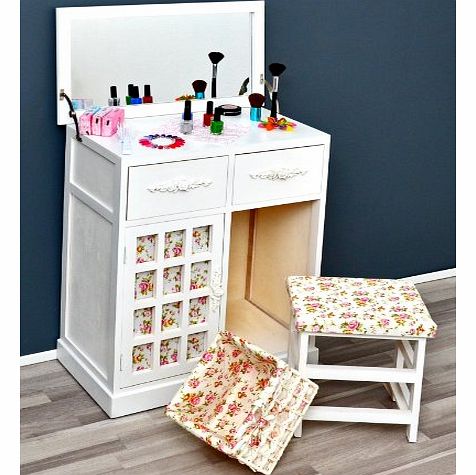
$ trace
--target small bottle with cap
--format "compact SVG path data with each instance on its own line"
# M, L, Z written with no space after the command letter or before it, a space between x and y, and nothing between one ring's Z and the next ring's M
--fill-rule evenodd
M222 134L223 133L224 123L221 119L221 114L222 112L219 106L218 108L215 108L214 116L210 126L210 130L211 134L218 135Z
M209 127L214 116L213 111L213 101L207 101L207 107L206 112L203 116L203 126L205 127Z
M182 117L181 128L181 132L184 134L188 134L192 133L193 129L193 115L191 111L191 100L185 100L184 111Z
M151 88L149 84L145 84L147 85L144 85L144 95L142 99L142 101L144 104L149 103L153 103L153 98L151 95Z
M111 106L119 106L120 104L120 98L118 98L117 93L117 86L110 86L110 97L108 100L108 105Z

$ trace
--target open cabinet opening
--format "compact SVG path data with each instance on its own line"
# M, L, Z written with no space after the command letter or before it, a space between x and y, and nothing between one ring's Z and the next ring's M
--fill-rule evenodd
M225 328L270 352L277 354L287 353L288 332L290 316L286 279L288 275L303 275L308 273L311 206L310 202L299 203L235 212L232 217L228 283L228 291Z

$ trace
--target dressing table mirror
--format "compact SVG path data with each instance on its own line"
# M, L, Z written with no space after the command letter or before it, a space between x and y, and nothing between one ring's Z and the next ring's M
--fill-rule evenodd
M109 87L116 82L122 99L126 82L150 84L155 103L125 107L125 126L135 131L129 153L125 154L118 136L82 135L82 142L76 140L74 126L67 124L65 173L61 331L58 343L58 359L112 418L167 404L219 330L226 329L279 356L286 357L290 315L285 281L288 275L320 274L326 197L330 136L291 118L295 126L291 131L277 129L269 131L250 120L248 94L264 92L264 1L250 1L57 9L58 45L58 95L62 89L73 95L86 95L105 103ZM207 100L192 100L195 124L192 133L184 136L175 130L182 117L183 102L171 99L198 78L209 82L212 68L206 50L225 52L225 58L219 66L218 92L232 96L216 98L215 102L242 105L242 115L224 118L224 133L213 138L200 120ZM180 135L181 147L170 149L146 146L154 136ZM75 42L98 31L94 39L110 46L87 51ZM104 55L112 44L137 55L133 58L114 56L117 68ZM66 101L58 100L58 124L69 123ZM138 36L131 46L116 38L123 27ZM172 35L149 49L151 30ZM250 77L247 94L236 94L244 77ZM181 17L189 27L175 35ZM138 21L144 37L128 23ZM230 39L226 32L234 30L237 37ZM108 64L104 71L92 65ZM190 45L196 35L204 37ZM219 25L231 25L224 32ZM263 110L263 120L271 112Z
M138 84L142 96L144 84L150 85L154 103L125 108L126 117L142 117L179 112L183 105L174 99L186 94L193 94L192 82L197 79L207 81L206 98L211 98L212 65L208 56L210 51L221 51L225 57L218 65L217 97L224 102L247 106L247 94L263 91L264 77L264 1L239 1L218 3L191 3L58 8L56 12L57 38L57 69L58 125L71 123L66 102L59 95L63 91L72 98L85 99L94 104L107 106L110 86L116 85L121 104L125 106L128 83ZM204 110L207 101L195 101L194 110ZM244 82L246 86L246 95L239 93Z

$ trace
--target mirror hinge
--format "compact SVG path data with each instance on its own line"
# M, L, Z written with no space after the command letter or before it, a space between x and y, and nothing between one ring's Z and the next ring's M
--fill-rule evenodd
M264 82L264 75L262 72L260 75L260 84L263 84Z
M60 89L59 100L62 101L64 100L64 91L65 93L64 89Z

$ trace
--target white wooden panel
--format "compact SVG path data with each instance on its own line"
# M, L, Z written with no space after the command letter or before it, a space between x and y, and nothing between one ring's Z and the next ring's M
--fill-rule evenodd
M324 146L314 146L255 153L236 155L233 195L233 204L238 204L265 201L281 198L320 193L323 169L324 151Z
M332 365L307 365L303 370L306 377L313 379L356 381L391 382L397 382L414 383L417 379L417 372L412 369L402 369L374 367L348 366Z
M164 164L130 167L129 172L129 185L127 218L131 220L149 217L206 209L217 208L226 204L226 195L228 157L222 156L213 158Z
M114 337L113 330L113 311L111 305L111 267L113 252L111 248L113 225L73 195L70 196L70 228L68 250L69 261L66 290L66 338L75 345L106 380L112 369L113 362L112 353Z
M399 424L408 424L411 420L411 414L409 410L391 409L361 408L338 407L328 406L311 406L304 416L304 420L336 421L343 422L359 422L376 423Z
M114 188L114 164L109 160L90 149L90 148L73 141L72 153L71 178L71 182L83 191L106 207L112 212L114 208L114 198L113 194Z

